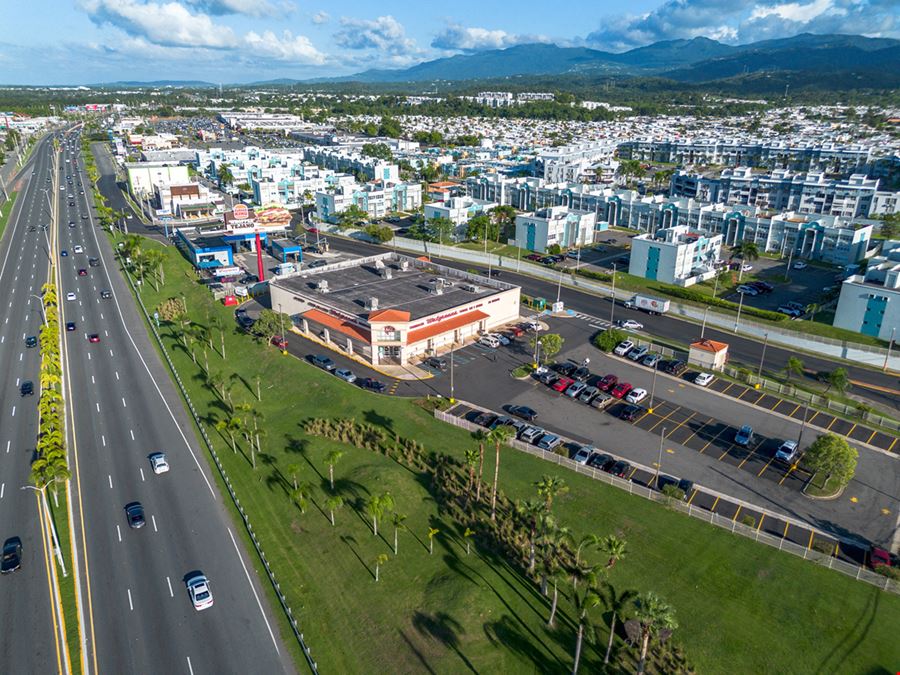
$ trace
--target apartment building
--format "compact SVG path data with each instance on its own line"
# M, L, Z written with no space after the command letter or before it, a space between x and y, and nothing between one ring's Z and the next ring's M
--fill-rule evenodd
M656 234L643 234L632 239L629 269L629 274L665 283L688 286L713 276L715 272L715 263L721 258L721 249L724 238L722 234L705 234L691 231L687 226L676 226L657 230Z
M563 248L586 245L593 242L596 223L596 217L593 212L572 210L564 206L552 206L534 212L517 215L515 221L515 245L537 252L546 252L549 246L556 244Z
M833 324L835 326L886 340L898 339L897 333L900 328L900 241L885 241L882 246L881 255L871 258L864 275L852 275L843 282Z
M183 185L189 183L190 179L187 166L179 164L175 164L155 162L142 162L138 163L125 163L124 167L126 171L129 190L133 196L142 196L155 195L156 185Z
M392 183L381 181L363 184L343 182L329 189L316 192L315 197L317 215L322 220L333 223L338 221L339 215L353 204L368 214L369 218L373 220L380 219L392 212L414 210L422 205L422 195L421 184L416 182L406 183Z
M598 166L606 167L610 178L615 169L613 165L616 148L616 143L612 140L587 142L546 149L539 153L536 161L537 169L542 171L543 177L547 182L554 183L564 182L571 183L579 182L584 176L593 173L593 167Z
M424 209L424 216L426 221L436 218L446 218L456 226L458 234L464 234L467 223L472 218L480 214L486 213L497 205L496 203L476 199L466 196L449 197L444 200L425 204Z

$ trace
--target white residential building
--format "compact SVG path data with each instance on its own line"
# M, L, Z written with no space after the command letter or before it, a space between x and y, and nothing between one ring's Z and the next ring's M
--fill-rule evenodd
M881 255L870 259L865 274L851 276L843 282L833 325L884 340L900 339L900 266L900 241L885 241L882 247Z
M317 215L322 221L337 222L340 213L344 212L353 203L367 213L370 219L380 219L392 212L417 209L422 203L422 195L421 184L417 182L405 183L388 183L377 181L364 184L348 183L344 182L327 190L316 192L315 197Z
M153 195L157 185L177 185L190 183L190 179L187 166L178 164L147 162L139 163L125 163L129 190L134 196L147 195Z
M629 274L665 283L687 286L714 275L716 261L720 258L723 239L721 234L707 235L690 231L685 225L656 230L656 235L644 234L633 238L631 246Z
M445 218L451 221L456 227L459 233L464 230L469 220L479 214L486 213L498 204L487 201L474 199L466 196L458 197L450 197L442 201L428 203L424 207L424 216L426 221L436 218Z
M593 212L572 210L564 206L553 206L530 213L517 215L515 222L515 245L537 252L546 252L549 246L556 244L563 248L585 245L593 242L596 223L596 216Z

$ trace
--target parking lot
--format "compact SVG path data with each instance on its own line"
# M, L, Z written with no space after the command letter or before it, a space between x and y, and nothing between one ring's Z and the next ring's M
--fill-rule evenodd
M775 312L783 304L793 301L800 301L804 306L816 303L821 304L833 296L840 283L834 279L840 270L820 266L808 265L803 269L788 269L787 260L775 260L767 258L761 258L752 262L753 270L743 275L738 283L739 274L735 271L729 279L729 284L745 283L752 280L767 282L775 288L771 291L755 295L745 294L743 301L746 305ZM734 291L726 294L719 294L725 299L735 302L740 301L740 294ZM785 274L790 280L785 282Z

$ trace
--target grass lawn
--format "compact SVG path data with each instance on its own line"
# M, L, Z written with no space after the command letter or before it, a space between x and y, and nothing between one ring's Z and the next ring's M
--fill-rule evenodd
M47 493L47 502L50 506L51 516L55 525L60 547L61 554L65 563L68 576L64 578L57 564L57 571L60 587L60 596L63 607L66 630L66 636L73 674L81 673L81 661L80 640L72 556L72 551L68 521L67 500L65 490L59 490L59 507L55 507L52 490ZM58 560L54 555L51 559L56 566Z
M0 206L0 237L4 233L18 194L16 191L8 191L9 199Z
M163 300L184 293L192 318L201 323L218 316L226 323L226 361L209 350L210 370L225 375L235 374L231 393L236 403L249 403L264 414L263 454L255 471L250 467L243 438L234 454L225 438L212 431L221 458L323 672L455 673L470 670L487 673L568 672L574 645L573 608L567 597L561 598L556 630L547 629L548 601L519 568L480 549L467 556L456 524L439 511L429 477L380 454L304 434L301 423L311 417L351 417L424 444L426 448L458 457L476 445L466 432L444 425L407 399L369 394L234 331L231 310L213 302L209 293L192 282L188 263L171 247L164 249L166 286L157 293L148 280L142 292L150 312ZM554 513L576 535L618 533L627 540L629 555L611 572L616 587L658 591L675 608L680 627L674 634L698 672L873 672L896 668L900 655L895 626L900 599L831 571L717 529L621 491L553 467L527 455L508 450L503 453L499 486L511 499L536 497L532 483L545 473L562 475L572 490L555 501ZM167 347L198 409L210 425L227 415L227 408L183 348L164 326ZM386 515L375 538L359 501L390 490L409 530L400 533L399 556L392 555L393 531ZM330 492L324 458L334 448L345 452L335 468L336 490L346 501L332 528L323 505ZM314 486L310 507L303 515L287 496L295 477ZM582 672L597 672L602 668L600 647L586 646ZM623 668L634 671L634 651L622 649ZM390 556L374 582L374 559L382 553ZM606 641L605 614L597 611L600 643ZM428 528L438 528L433 555L428 554ZM262 402L254 403L255 377L262 377ZM493 474L486 462L485 479Z
M817 472L805 487L805 493L813 497L826 498L835 497L841 489L839 480L833 477L827 480L822 475L821 477Z
M494 254L511 258L523 257L532 253L531 251L506 244L489 241L487 244L487 251ZM457 247L476 251L483 252L485 248L483 242L466 241L456 245Z

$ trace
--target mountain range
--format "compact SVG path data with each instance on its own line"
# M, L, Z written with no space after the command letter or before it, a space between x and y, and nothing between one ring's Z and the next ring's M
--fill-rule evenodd
M528 44L436 59L398 70L372 69L348 76L299 80L282 79L253 84L300 84L358 82L362 83L457 82L468 80L492 80L517 76L576 75L632 77L655 76L693 84L712 82L758 73L801 72L813 77L851 71L868 79L861 87L896 87L900 78L900 40L849 35L815 35L807 33L788 38L761 41L742 45L729 45L707 38L662 41L620 53L616 53L582 47L564 47L542 43Z

